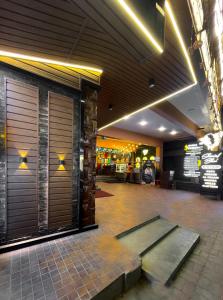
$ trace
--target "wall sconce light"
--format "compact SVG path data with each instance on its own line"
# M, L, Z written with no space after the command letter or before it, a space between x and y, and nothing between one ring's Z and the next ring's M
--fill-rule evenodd
M26 165L27 161L27 157L20 157L19 160L20 163L25 163Z
M59 160L59 164L63 166L65 165L65 160Z
M27 171L28 167L27 164L28 160L27 159L27 155L26 157L24 153L23 152L19 158L19 169L26 169Z

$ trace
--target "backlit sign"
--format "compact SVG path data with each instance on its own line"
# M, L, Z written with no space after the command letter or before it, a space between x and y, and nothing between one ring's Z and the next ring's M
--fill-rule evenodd
M201 151L203 150L203 146L198 144L199 143L195 143L191 144L186 144L184 147L185 154L184 161L184 176L187 177L192 178L196 178L200 176L200 161Z
M222 162L222 152L213 152L209 151L202 154L201 159L201 188L205 189L206 190L210 189L211 190L218 190L221 186L221 182Z

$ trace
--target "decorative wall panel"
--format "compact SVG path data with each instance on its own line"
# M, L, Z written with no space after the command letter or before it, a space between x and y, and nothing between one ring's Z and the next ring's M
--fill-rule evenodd
M38 88L24 83L10 79L6 79L6 100L7 104L6 113L7 122L6 126L7 148L7 238L11 240L17 238L30 236L38 231L38 209L37 194L38 150Z
M72 186L73 156L73 109L73 99L55 93L49 92L49 194L48 223L49 229L58 229L72 225L73 219L73 208L72 199L73 195Z

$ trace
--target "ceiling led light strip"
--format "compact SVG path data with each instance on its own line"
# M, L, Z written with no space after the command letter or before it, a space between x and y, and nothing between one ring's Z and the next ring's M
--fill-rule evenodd
M26 55L18 53L15 53L7 51L0 50L0 56L5 56L20 59L24 59L32 61L46 63L58 65L66 67L72 67L78 69L83 69L100 73L100 75L103 71L104 70L88 66L76 64L68 63L60 61L54 60L38 57Z
M128 117L129 118L134 115L146 109L150 108L167 100L177 95L186 91L196 85L198 83L194 83L190 85L167 96L156 101L141 108L129 114ZM126 116L123 117L118 119L98 129L98 131L100 131L117 123L123 120L126 120Z
M197 81L195 73L193 69L193 67L186 47L181 34L178 26L176 22L176 20L171 7L168 1L165 1L165 6L172 23L172 24L174 28L179 41L185 57L190 71L193 79L194 83L197 83Z
M153 36L149 30L142 22L139 18L131 8L125 1L126 0L117 0L117 1L119 4L125 11L134 22L137 26L145 35L152 44L160 54L161 52L162 54L163 50L162 48Z

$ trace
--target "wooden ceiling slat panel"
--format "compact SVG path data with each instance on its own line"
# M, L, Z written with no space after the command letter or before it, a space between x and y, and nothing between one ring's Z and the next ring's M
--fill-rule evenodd
M43 49L46 49L46 51L57 51L61 53L68 54L70 50L68 47L66 48L63 46L59 46L49 43L44 43L44 41L37 41L29 38L29 39L24 38L16 35L15 34L11 35L10 33L8 34L2 32L1 27L0 29L0 33L1 39L11 41L20 44L24 44L36 47L39 47Z
M109 71L108 65L109 67L114 70L113 77L116 76L115 74L121 71L122 74L125 75L125 73L131 72L134 70L135 74L138 70L138 78L140 79L146 75L147 77L152 76L156 73L156 76L160 78L165 77L165 82L171 80L171 77L174 77L174 81L171 82L174 84L178 81L179 85L182 81L186 81L190 80L190 77L186 76L187 74L180 73L179 69L175 67L175 57L173 57L171 53L170 56L166 56L165 61L166 59L169 63L167 68L164 63L157 62L152 64L137 64L133 62L126 57L122 56L117 56L113 51L113 54L107 50L94 44L94 52L92 47L85 47L78 45L75 52L80 53L84 56L91 57L93 61L97 60L100 65L107 65L106 71ZM109 73L106 75L109 76Z
M92 72L80 69L78 72L78 73L81 74L81 78L83 78L91 81L93 80L95 82L100 83L100 76L96 75ZM72 76L76 73L77 73L77 71L75 71L75 69L70 67L66 67L65 69L64 67L64 70L66 73L71 75Z
M24 16L38 20L40 20L45 23L47 24L51 24L57 26L59 22L61 27L61 28L69 30L74 26L75 27L79 27L81 26L83 21L83 17L82 17L75 15L72 22L67 19L64 19L60 16L63 14L62 11L59 17L59 15L52 15L52 12L46 10L47 6L40 11L41 10L36 10L34 6L33 8L35 2L31 2L29 1L31 5L28 9L28 7L23 5L23 1L18 2L20 3L14 3L13 1L7 0L1 0L0 3L0 7L5 7L3 8L7 10L18 14L21 16Z
M35 11L37 17L38 15L37 14L45 14L52 18L52 19L56 19L60 20L66 24L74 24L81 25L83 21L84 15L80 10L76 13L70 11L66 11L63 9L65 2L61 3L61 0L60 3L61 4L59 7L55 7L53 4L54 1L51 1L51 5L47 4L46 1L42 2L38 0L39 1L21 0L7 0L6 2L10 4L10 7L14 7L16 8L21 7L23 11L24 14L28 14L30 9ZM6 0L2 0L0 1L4 1Z
M141 39L134 34L127 24L123 23L118 16L110 7L109 8L105 2L105 1L98 0L94 0L94 2L93 3L89 1L88 2L89 7L93 8L92 14L91 16L92 18L94 13L95 15L95 19L97 18L100 23L102 19L106 19L107 24L115 31L119 31L119 37L117 41L119 43L122 39L124 43L125 41L126 47L128 43L128 47L132 47L135 51L140 53L140 57L143 58L145 53L153 54L155 53L154 49L149 45L151 44L144 44Z
M101 82L102 90L99 96L98 114L99 118L98 122L99 126L103 125L152 102L180 89L192 83L190 73L175 33L168 17L166 18L165 33L165 49L162 55L151 55L153 52L144 40L139 38L122 20L119 13L112 8L112 2L101 0L72 0L66 1L52 0L1 0L0 5L2 16L0 20L0 47L4 50L19 52L29 55L40 56L57 60L75 62L81 64L87 64L101 67L104 71ZM28 67L30 71L38 70L38 74L46 77L50 75L52 80L61 81L68 85L72 84L72 78L76 76L77 69L46 65L43 70L40 65L36 66L22 62L16 61L16 65L22 64L22 68ZM92 80L98 84L100 80L99 75L86 71L80 71L80 77ZM156 84L155 89L148 89L148 78L155 78ZM107 106L111 101L114 107L113 111L107 115ZM86 19L86 25L79 36L79 32ZM181 25L187 18L179 21ZM171 6L175 8L175 3Z
M109 60L111 61L111 55L110 58L108 53L107 56L104 60L104 63ZM167 84L169 79L170 79L170 75L169 77L167 73L167 77L165 78L164 79L165 84ZM180 78L180 74L177 74L178 77L177 77L175 81L174 79L173 88L175 84L175 82L179 81L178 79L179 76ZM163 71L162 68L160 68L160 70L164 76L165 72L166 74L165 69ZM123 63L123 68L122 73L123 71L123 70L127 68L127 65ZM155 72L155 68L151 68L151 70L149 70ZM98 58L93 57L92 60L96 60L97 59L98 61ZM116 73L117 73L118 69L117 68L113 71ZM44 53L46 50L49 51L49 49L43 49ZM80 51L84 54L85 53L84 48L83 51ZM89 57L90 57L89 53L87 53ZM174 72L173 71L171 75L173 75ZM137 66L133 67L135 69L136 67ZM27 48L27 44L25 47ZM118 61L115 62L118 63ZM148 74L147 76L149 77ZM128 75L127 73L126 75ZM174 69L174 66L173 67Z
M32 26L32 24L37 27L39 27L43 29L47 27L50 30L54 32L56 32L62 35L69 35L71 38L73 35L73 31L79 32L80 27L78 26L73 26L73 28L69 27L67 27L63 28L63 27L59 25L59 21L57 24L53 24L48 22L43 21L45 20L40 20L36 18L32 15L27 16L18 14L17 12L9 10L4 8L1 1L0 0L0 4L1 14L3 14L5 18L12 19L18 22L22 19L23 23L29 26Z
M133 76L138 80L136 81L142 80L138 84L144 82L145 84L144 88L148 88L148 79L151 77L155 77L160 84L160 86L165 85L172 85L172 89L173 88L181 86L182 82L188 83L190 79L179 80L177 75L174 76L174 72L166 72L166 70L157 66L157 70L155 67L150 70L143 72L143 70L137 72L136 68L134 68L134 64L131 69L131 65L127 66L128 62L127 61L125 65L122 61L116 61L117 66L115 69L115 62L113 62L111 57L108 56L107 59L102 59L101 57L90 54L90 52L86 53L85 51L81 53L84 56L73 56L74 60L78 61L79 59L82 60L87 55L93 59L91 60L96 60L101 62L101 65L106 62L107 62L107 67L105 71L107 74L107 78L113 78L113 80L120 79L121 83L126 77L130 77L133 81ZM127 72L126 69L128 66L129 70ZM174 62L173 67L174 69ZM109 64L108 62L109 58ZM119 66L118 63L119 62Z
M128 81L127 77L124 82L123 80L121 85L118 80L116 84L112 82L113 83L106 82L102 80L103 87L100 95L98 96L104 98L103 96L109 91L113 91L112 95L120 96L124 94L128 94L129 96L142 97L146 97L149 99L153 100L155 97L169 94L173 91L173 87L163 87L163 88L159 86L159 89L155 88L151 89L150 90L147 84L147 89L145 89L145 84L137 85L139 86L135 85L133 81ZM137 96L136 93L136 89L137 91ZM106 102L106 100L103 101Z
M38 30L36 33L31 33L26 30L24 31L17 27L13 28L8 26L2 25L1 18L0 19L0 29L1 33L11 35L11 38L15 36L16 37L24 38L24 34L26 35L26 39L34 42L35 43L44 43L48 44L53 47L54 46L59 48L71 48L71 39L67 42L68 41L59 40L49 37L38 34L37 35ZM24 26L25 28L28 26Z
M0 61L4 62L22 69L33 73L43 77L48 78L55 81L60 83L75 88L80 89L80 86L79 81L69 81L64 78L65 77L55 75L53 72L48 72L43 69L45 68L38 68L28 63L25 63L22 61L10 58L0 57Z
M127 50L125 51L131 54L131 55L139 60L141 59L141 55L139 51L135 49L130 45L128 41L121 39L119 33L113 28L108 24L107 20L106 20L99 15L97 13L95 9L92 5L94 5L92 1L90 6L85 0L80 1L76 0L72 0L73 4L74 3L84 11L88 16L88 17L93 19L97 25L100 24L100 25L107 33L109 32L112 37L119 45L125 49Z
M23 18L20 18L19 21L5 18L5 16L1 16L0 23L1 27L8 28L12 30L18 30L22 34L28 34L33 35L39 37L47 38L54 43L62 43L60 44L67 43L71 44L78 35L79 31L79 27L77 30L73 29L72 35L67 34L65 31L63 35L55 31L49 30L49 28L36 26L32 23L27 26L27 24L23 22ZM98 39L102 43L107 47L112 46L113 51L120 51L120 49L110 37L104 33L99 32L99 33L92 29L84 28L84 36L81 38L94 44Z
M37 25L33 22L32 24L28 23L26 19L24 21L24 18L14 19L15 18L10 19L8 15L3 14L3 16L1 16L0 21L1 26L4 26L8 28L17 29L24 34L27 34L25 33L41 36L63 43L71 43L72 40L75 36L75 32L77 36L79 31L77 30L73 30L73 35L67 35L65 31L63 35L55 29L53 30L47 27Z
M65 12L66 14L70 14L72 17L73 19L77 14L77 16L86 17L86 14L76 5L70 1L65 1L57 0L51 1L53 0L34 0L34 2L42 3L49 6L51 11L55 8L60 10L58 11L61 12ZM104 30L100 27L102 26L97 26L89 17L87 24L90 27L88 28L92 28L92 27L98 32L104 32ZM21 0L16 0L19 1Z
M180 76L180 74L177 75ZM47 50L47 49L43 49L46 50ZM106 61L108 58L107 56L107 58ZM3 37L4 37L4 36L3 35ZM48 50L49 50L50 49L48 49ZM81 52L82 52L82 51L81 50ZM109 53L108 54L109 56ZM117 59L118 61L118 58ZM153 71L154 71L154 70L153 69ZM169 76L168 75L168 77L169 77Z
M49 58L59 58L59 60L64 60L64 59L67 55L66 56L60 52L39 47L35 46L37 47L27 44L17 43L13 41L5 39L1 39L1 35L0 37L0 44L1 50L16 52L25 54L29 55L31 54L35 56L37 56Z
M21 1L17 3L12 2L7 0L0 0L0 8L2 8L2 11L5 10L4 17L8 16L8 14L15 14L19 15L19 19L25 19L26 22L31 23L38 24L39 28L44 27L38 22L41 21L42 25L47 24L47 26L53 28L53 25L57 27L56 33L58 30L58 28L62 29L64 33L69 32L72 38L73 32L79 32L84 20L83 17L79 17L79 16L73 13L74 9L73 7L71 10L70 16L72 16L72 23L66 18L61 17L62 13L60 9L57 9L57 14L53 15L51 10L50 14L46 13L46 11L43 6L42 11L38 11L33 8L33 1L29 1L32 7L28 8L22 5L24 1L21 4ZM101 30L96 29L92 30L92 27L90 23L92 22L89 20L86 24L86 31L90 34L94 35L95 34L100 37L101 34L103 34Z

